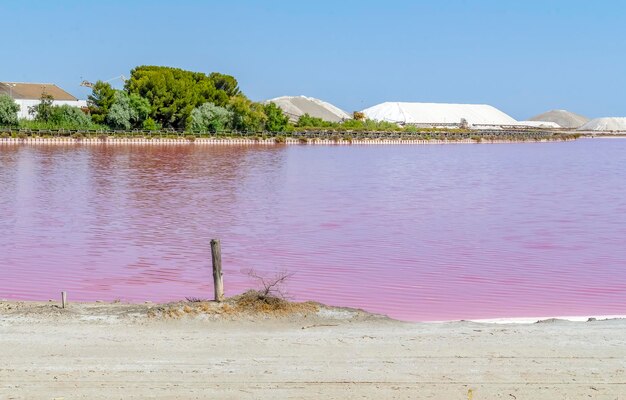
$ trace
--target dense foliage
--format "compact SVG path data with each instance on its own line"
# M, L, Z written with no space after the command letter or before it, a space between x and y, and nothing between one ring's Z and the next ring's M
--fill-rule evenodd
M269 102L264 107L264 112L267 117L265 129L270 132L283 132L288 131L289 119L276 104Z
M76 129L108 128L116 130L158 130L163 128L192 131L215 132L229 130L259 133L263 132L288 133L295 130L360 131L407 131L413 128L401 128L394 123L367 121L362 113L354 113L355 118L341 122L329 122L306 114L300 117L295 126L275 103L263 104L251 101L240 90L237 80L232 76L214 72L209 74L162 66L139 66L132 70L123 90L116 90L108 83L100 81L96 82L88 99L88 114L77 108L53 105L53 98L44 94L39 104L29 108L29 113L34 116L34 121L19 121L20 126L29 127ZM18 106L10 99L0 97L0 125L16 125Z
M104 123L111 108L114 102L116 92L108 82L97 81L92 89L92 94L89 96L87 101L91 117L94 123L100 124Z
M231 98L227 108L233 112L232 128L239 131L250 131L259 132L264 130L267 117L264 112L264 107L259 103L252 102L243 95L239 95Z
M194 131L205 131L216 132L224 130L230 127L231 123L232 123L233 113L225 108L217 106L212 103L204 103L204 104L192 110L190 128Z
M67 105L61 105L59 106L52 106L51 113L48 121L53 125L88 129L93 125L91 118L87 115L79 108Z
M112 128L121 130L136 129L143 128L146 120L151 110L148 100L135 94L128 94L123 91L117 91L114 96L114 100L104 121Z
M29 107L28 113L33 116L36 121L49 122L51 118L53 110L53 102L54 98L49 94L43 93L41 97L40 102L36 105Z
M128 93L137 95L148 100L151 107L150 117L164 127L182 129L186 127L193 109L205 103L210 102L218 106L226 106L229 101L228 91L238 90L236 80L232 77L221 75L215 77L220 80L222 89L218 89L212 77L203 73L187 71L176 68L153 66L141 66L132 70L130 79L126 83L126 89Z
M14 102L14 100L10 96L2 94L4 95L0 95L0 126L15 126L18 122L18 118L17 114L20 110L20 106Z

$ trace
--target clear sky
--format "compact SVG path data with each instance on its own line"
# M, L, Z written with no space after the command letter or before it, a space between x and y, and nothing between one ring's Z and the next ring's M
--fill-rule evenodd
M305 0L137 1L0 0L0 23L3 39L0 48L0 81L54 82L83 99L89 92L79 86L81 78L93 81L125 75L136 65L165 65L206 72L217 71L234 75L245 93L255 101L283 95L308 95L329 101L349 112L387 101L490 103L520 120L550 109L566 109L592 117L626 115L626 1L593 0L467 0L406 1L398 0Z

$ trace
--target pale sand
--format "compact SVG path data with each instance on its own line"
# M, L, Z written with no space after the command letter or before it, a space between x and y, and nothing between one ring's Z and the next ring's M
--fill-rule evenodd
M364 398L391 399L584 399L626 399L626 320L583 322L552 321L535 324L498 325L463 322L436 324L402 323L352 310L324 308L310 315L274 318L223 316L165 319L147 316L150 305L96 304L72 304L64 311L49 303L0 303L0 399L210 399L341 399Z

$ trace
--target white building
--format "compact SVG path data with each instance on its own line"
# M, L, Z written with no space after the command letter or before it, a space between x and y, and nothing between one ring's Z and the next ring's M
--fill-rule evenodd
M0 82L0 94L6 94L13 98L20 107L18 114L18 118L31 119L34 117L28 113L30 107L39 104L44 93L53 97L53 105L68 105L81 108L87 107L87 102L84 100L79 100L75 97L52 83L30 83L8 82Z

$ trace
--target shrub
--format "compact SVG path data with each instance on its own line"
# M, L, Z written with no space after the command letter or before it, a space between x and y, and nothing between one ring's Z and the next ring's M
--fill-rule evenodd
M233 116L233 113L222 107L217 106L212 103L205 103L200 106L193 109L190 117L191 121L189 127L194 131L207 131L216 132L221 131L227 128Z
M283 112L281 108L274 103L271 102L264 105L264 112L267 117L265 128L267 131L274 132L284 132L289 124L289 119Z
M68 129L75 128L89 128L92 124L91 118L82 111L81 109L67 105L63 105L59 106L53 106L48 122L54 125Z
M231 98L229 102L228 108L232 113L231 127L237 131L248 132L257 132L262 131L267 120L267 116L265 114L263 104L252 102L243 95L239 95Z
M155 121L152 118L148 117L143 123L142 128L146 130L155 131L160 130L161 128L161 126Z
M54 98L50 95L44 92L41 96L39 104L29 107L28 113L33 116L35 120L40 121L48 122L52 115L53 104Z
M18 124L18 118L17 114L20 110L20 106L8 95L0 95L0 125L9 126L14 126Z
M133 128L138 128L142 127L149 114L151 109L148 100L135 94L128 95L125 91L116 91L114 98L114 102L108 111L105 121L109 125L115 129L122 129L127 130Z

